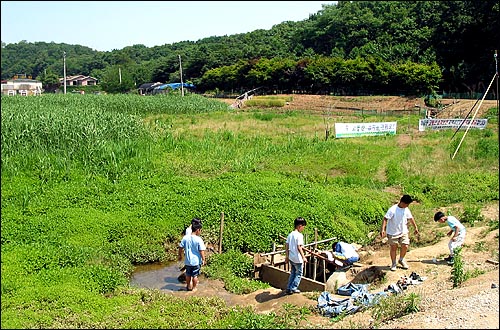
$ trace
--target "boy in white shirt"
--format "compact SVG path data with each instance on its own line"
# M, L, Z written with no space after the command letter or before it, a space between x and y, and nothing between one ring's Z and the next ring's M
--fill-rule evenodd
M466 232L465 226L455 217L450 215L446 216L443 212L439 211L434 215L434 221L437 222L442 223L446 222L451 229L447 234L447 236L451 236L448 245L450 253L448 257L443 259L453 265L454 259L454 250L460 247L464 244L465 240Z
M410 243L409 234L407 223L410 222L414 228L414 232L417 236L419 232L415 221L411 212L408 207L413 201L410 195L403 195L398 203L390 207L384 217L380 234L382 239L387 236L390 247L390 255L392 263L391 266L391 271L395 271L397 267L396 261L396 257L398 246L399 244L401 246L400 250L399 263L402 269L408 269L409 267L404 259Z
M286 243L286 252L285 263L290 263L290 274L286 291L287 294L300 293L299 286L303 272L303 266L307 261L303 250L304 242L302 231L303 231L306 225L306 220L300 217L299 217L294 220L294 230L287 236Z

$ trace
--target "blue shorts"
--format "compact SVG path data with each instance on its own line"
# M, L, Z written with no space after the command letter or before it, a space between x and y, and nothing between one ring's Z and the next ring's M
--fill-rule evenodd
M186 265L186 276L193 277L197 277L200 273L201 267L200 265L194 266L190 266Z

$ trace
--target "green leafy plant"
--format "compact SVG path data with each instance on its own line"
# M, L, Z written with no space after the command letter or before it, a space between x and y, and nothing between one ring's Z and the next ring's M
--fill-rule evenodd
M225 288L230 292L238 294L247 294L261 288L266 288L270 286L266 283L252 279L251 277L253 270L253 261L250 257L235 250L230 250L222 254L213 254L208 258L206 267L204 267L203 272L208 276L217 279L222 279L225 284Z
M384 322L390 320L409 314L414 313L419 311L420 309L421 296L416 293L404 294L400 294L392 295L379 299L378 303L371 307L371 314L373 318L379 322Z
M419 312L420 310L421 296L414 292L412 292L406 295L404 300L406 304L405 305L405 311L407 314Z
M464 210L460 217L460 222L468 224L472 227L473 227L476 222L479 222L484 220L484 216L482 215L480 207L467 205L469 206L464 206Z
M486 243L487 242L481 241L476 241L474 244L473 251L476 253L480 252L485 251L487 250Z
M461 253L462 249L461 246L460 248L456 248L454 251L454 256L452 268L451 273L453 284L453 288L457 287L466 280L466 273L464 267Z

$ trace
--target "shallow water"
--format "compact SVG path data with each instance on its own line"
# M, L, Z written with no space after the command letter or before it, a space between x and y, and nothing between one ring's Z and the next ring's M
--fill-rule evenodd
M143 265L137 265L130 279L130 286L138 288L157 289L166 293L178 292L182 295L182 290L186 295L205 296L214 296L223 299L227 304L232 305L237 304L238 295L233 294L225 290L224 283L219 280L213 280L206 278L202 273L199 277L199 282L197 286L197 292L189 292L185 290L186 286L186 282L179 282L178 277L181 273L180 269L183 265L183 262L171 262L169 263L155 263Z
M136 266L130 280L130 285L135 287L164 290L169 291L179 291L185 288L185 283L179 282L177 277L182 273L179 269L179 263L175 262L166 264L160 263L156 263Z

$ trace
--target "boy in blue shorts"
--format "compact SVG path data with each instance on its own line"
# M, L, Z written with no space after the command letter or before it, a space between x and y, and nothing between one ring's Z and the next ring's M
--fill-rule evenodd
M179 244L178 255L178 261L181 261L184 255L186 271L185 273L186 277L186 289L189 291L196 291L196 287L199 281L198 278L202 265L205 265L205 253L206 247L202 239L199 235L202 227L201 223L193 222L192 225L192 234L184 236Z

